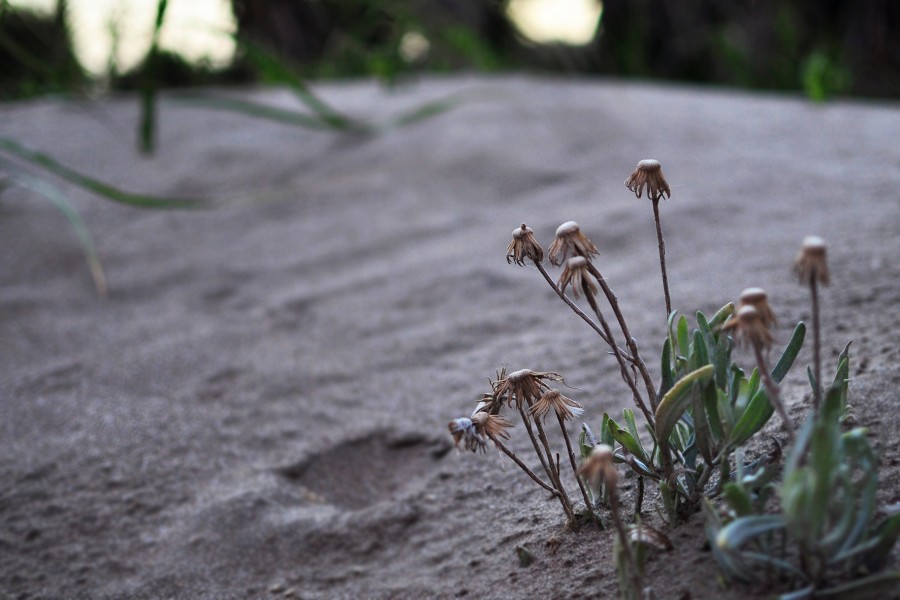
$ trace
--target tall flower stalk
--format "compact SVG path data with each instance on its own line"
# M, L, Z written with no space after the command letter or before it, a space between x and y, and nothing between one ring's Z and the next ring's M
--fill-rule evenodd
M829 273L826 258L826 245L822 238L815 236L809 236L804 239L802 247L794 265L794 269L801 283L810 287L813 328L813 343L815 383L814 388L814 409L818 412L822 398L821 359L818 290L818 284L829 285Z

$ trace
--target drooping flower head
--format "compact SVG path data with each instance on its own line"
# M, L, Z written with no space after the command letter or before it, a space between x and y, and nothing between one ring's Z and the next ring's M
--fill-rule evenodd
M615 487L618 480L618 474L613 461L613 449L609 445L603 444L598 444L593 449L587 459L583 462L578 471L578 475L586 480L596 489L602 479L609 489Z
M514 262L520 266L525 266L525 258L538 262L543 261L543 250L534 238L533 230L524 224L519 228L514 229L512 233L512 240L508 246L507 251L507 260L508 264Z
M596 255L598 252L594 244L580 231L580 227L576 221L568 221L559 226L556 232L556 236L549 249L548 256L551 263L556 266L560 266L569 256L581 256L589 259L591 255Z
M580 416L584 413L583 407L577 402L563 395L557 390L551 389L542 395L529 411L529 414L534 418L541 418L546 419L546 415L552 410L556 414L564 420Z
M826 245L823 239L817 236L807 236L804 240L801 250L794 264L794 269L801 283L809 285L813 280L827 286L829 283L829 272L826 257Z
M529 369L523 369L511 373L505 378L494 383L495 393L498 399L506 399L507 405L511 407L515 403L517 409L530 406L541 398L544 393L550 389L545 381L563 382L562 376L553 372L536 372Z
M489 439L494 439L498 438L505 439L509 439L509 435L506 430L513 426L512 422L501 416L482 411L477 413L471 418L476 430L480 435Z
M764 319L759 311L751 305L744 305L722 326L722 330L733 330L738 343L744 345L759 346L768 350L774 340Z
M645 187L647 191L647 197L652 200L659 200L664 194L667 198L671 197L670 189L661 170L661 165L657 160L649 159L639 161L635 170L625 182L626 187L633 192L634 192L637 198L641 197Z
M463 417L455 419L449 422L448 428L454 440L456 448L459 448L462 442L464 449L472 452L485 451L486 447L486 438L478 431L476 426L472 419Z
M740 296L740 306L752 306L758 311L767 328L770 328L777 324L777 320L767 298L767 293L762 288L754 287L743 290Z
M584 290L585 283L589 291L594 296L597 292L597 288L590 276L587 259L582 256L574 256L566 261L565 266L557 285L563 293L570 284L572 286L575 297L578 298Z

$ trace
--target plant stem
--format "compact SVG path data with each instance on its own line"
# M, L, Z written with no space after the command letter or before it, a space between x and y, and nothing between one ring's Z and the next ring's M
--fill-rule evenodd
M570 439L566 429L564 420L560 414L556 413L557 418L566 444L574 476L582 494L586 509L592 520L602 529L602 525L593 510L591 502L586 489L578 474L578 469L576 459Z
M533 261L538 269L548 283L565 303L593 329L608 345L613 346L613 341L607 337L606 333L565 294L559 288L543 267L539 261ZM634 363L636 359L626 353L624 349L619 348L620 353L630 362Z
M491 435L491 440L495 443L496 447L510 458L533 480L539 485L553 495L558 496L559 492L536 476L522 461L497 438Z
M639 474L637 482L637 493L635 505L634 520L636 522L638 521L642 512L642 504L643 504L645 488L644 483L644 477Z
M769 400L778 412L783 422L783 426L788 433L789 441L793 444L794 438L794 429L781 400L778 387L772 379L767 365L763 356L761 344L754 342L753 347L760 375L768 392Z
M672 311L665 259L665 244L661 226L659 210L659 205L660 197L654 197L652 201L657 234L662 278L666 308L666 320L671 315Z
M614 524L616 529L631 572L632 585L637 595L638 600L644 599L643 587L634 556L631 550L631 544L621 518L619 507L618 491L614 487L609 490L611 510Z
M564 490L558 477L554 476L554 471L552 457L549 452L549 447L546 459L539 446L530 422L523 408L519 406L519 411L533 445L535 451L539 458L542 465L550 480L557 492L557 496L560 501L567 518L572 525L576 523L573 511Z
M619 307L616 295L609 286L605 279L593 263L589 260L587 264L589 271L593 274L604 293L616 318L626 340L626 344L629 349L634 360L633 362L637 367L640 372L647 390L649 402L654 412L657 407L657 400L656 391L652 380L640 354L635 340L631 335L623 315ZM608 332L611 340L613 335Z
M560 494L566 509L567 514L574 525L576 522L570 500L562 484L558 464L558 456L555 464L553 460L553 454L540 419L534 418L534 424L537 429L539 438L545 450L555 484ZM532 406L531 401L528 406Z
M814 391L814 415L818 412L821 402L822 389L821 370L820 341L819 312L817 286L817 281L814 273L810 281L813 328L813 344L814 358L815 380L816 385Z
M635 403L642 412L649 425L655 429L655 421L653 415L648 409L641 396L635 382L629 375L627 366L622 355L618 352L618 348L615 344L611 344L614 355L619 364L622 377L629 386L632 392ZM582 281L582 288L586 296L591 307L595 313L601 326L611 339L612 335L608 324L603 317L595 298L588 284L587 280Z

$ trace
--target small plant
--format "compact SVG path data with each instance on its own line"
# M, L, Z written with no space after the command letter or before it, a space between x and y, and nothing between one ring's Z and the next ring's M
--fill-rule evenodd
M523 371L500 373L470 419L451 421L450 428L459 445L464 424L478 422L512 407L519 413L548 481L542 480L490 434L482 433L560 502L571 528L579 523L541 419L555 412L587 513L599 526L604 509L608 509L617 535L615 554L622 597L631 600L645 598L643 579L646 551L666 537L641 523L646 480L655 485L657 505L672 528L703 507L715 556L729 577L760 582L784 581L801 588L794 599L816 594L836 579L860 576L860 568L880 569L900 532L900 515L875 526L873 520L878 464L862 430L840 433L840 419L846 410L849 351L842 353L837 376L821 404L818 284L828 282L824 245L818 238L807 238L795 268L802 282L810 286L813 302L815 371L807 369L814 392L813 410L798 434L784 406L779 386L795 361L805 339L806 325L798 322L773 367L769 362L776 319L765 291L757 287L744 289L737 306L729 302L710 317L697 310L694 326L672 309L658 201L671 195L658 160L642 160L625 184L639 199L645 189L653 206L667 319L658 384L652 378L615 295L598 268L597 248L573 220L560 225L546 255L551 264L563 269L556 282L544 268L544 252L526 223L515 229L507 249L507 262L520 266L533 265L552 289L599 337L618 367L635 409L624 408L621 424L603 413L599 437L584 423L578 445L582 463L578 469L565 422L581 413L581 405L548 386L563 379L558 373ZM779 466L782 445L776 440L775 451L746 465L744 448L777 411L791 451L781 487L772 483ZM624 464L638 476L632 524L625 524L615 464ZM900 581L900 572L844 583L837 592L885 589ZM732 354L738 345L749 348L755 361L749 375ZM763 514L777 489L781 514ZM469 450L483 449L484 443L465 444ZM576 302L583 297L590 311L583 311ZM724 509L715 508L715 498L724 498Z

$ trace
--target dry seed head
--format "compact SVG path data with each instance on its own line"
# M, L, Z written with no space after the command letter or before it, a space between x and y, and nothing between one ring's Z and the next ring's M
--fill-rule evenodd
M740 306L753 306L760 314L767 327L770 328L777 324L777 320L773 311L768 301L767 293L762 288L754 287L743 290L740 296Z
M638 199L641 197L644 189L647 188L647 196L652 200L659 200L664 194L667 198L671 197L670 189L661 170L661 165L657 160L649 159L639 161L635 170L625 182L626 187L634 193Z
M764 319L759 311L751 305L744 305L722 327L726 330L734 330L736 339L739 344L748 344L768 349L774 340Z
M528 227L523 223L520 228L514 229L512 233L512 240L508 246L507 251L507 263L515 262L518 266L524 266L526 258L538 262L543 261L543 251L539 244L535 240L532 229Z
M494 438L509 439L509 435L506 430L514 426L510 421L498 415L493 415L486 412L478 412L471 419L477 432L484 437L492 439Z
M801 250L794 264L794 269L801 283L805 284L809 284L815 281L824 285L829 285L829 274L826 257L826 245L823 239L817 236L807 236L804 240Z
M556 232L556 236L549 249L548 254L550 262L555 266L559 266L570 256L581 256L589 259L591 255L596 255L598 252L594 244L581 232L580 227L576 221L568 221L559 226Z
M548 381L563 382L562 376L553 372L536 372L529 369L522 369L509 374L504 379L499 380L493 384L495 396L499 399L505 398L509 407L515 402L517 409L530 406L541 398L544 392L550 389L544 382Z
M597 288L590 277L588 266L588 260L582 256L575 256L567 260L563 271L557 284L560 290L564 293L567 287L571 285L576 298L580 297L581 292L583 292L586 283L589 293L593 295L597 294Z
M454 440L455 447L459 449L461 442L466 450L476 452L479 450L485 451L486 447L486 442L485 438L477 429L472 419L462 417L449 421L448 428Z
M605 482L607 478L606 472L610 470L615 473L615 467L613 463L613 449L609 445L603 444L597 444L593 449L587 459L583 462L578 471L578 475L591 482L595 485L602 476Z
M546 419L546 415L552 410L560 417L564 420L568 420L574 416L579 418L584 412L583 407L577 402L563 395L557 390L549 390L543 394L539 400L533 405L529 412L533 418L542 418Z

